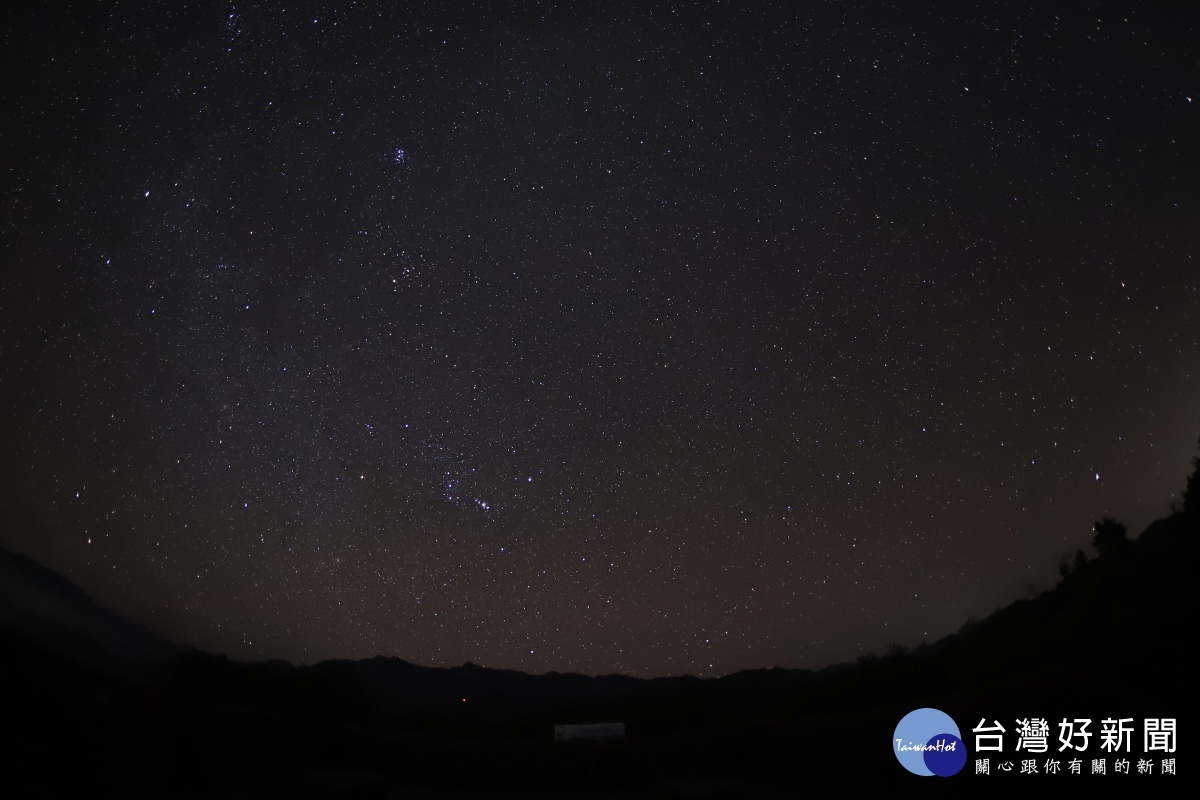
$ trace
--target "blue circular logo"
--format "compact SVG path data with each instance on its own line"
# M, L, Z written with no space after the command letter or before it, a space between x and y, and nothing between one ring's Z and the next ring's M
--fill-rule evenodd
M915 775L949 777L958 773L965 766L967 755L960 731L955 722L945 713L933 708L921 708L907 714L898 724L893 735L893 750L900 764Z

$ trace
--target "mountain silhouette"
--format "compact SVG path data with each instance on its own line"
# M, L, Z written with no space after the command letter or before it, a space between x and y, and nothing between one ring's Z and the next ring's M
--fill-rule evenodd
M179 648L138 625L94 603L88 595L65 577L38 564L27 556L12 553L0 546L0 626L8 635L24 638L30 646L115 676L141 677L142 673L162 666L178 653Z
M370 797L453 789L474 796L508 792L569 796L596 790L615 795L694 797L742 796L801 787L893 786L911 777L899 770L886 746L897 720L914 708L936 706L966 729L981 719L1010 720L1033 714L1046 717L1178 717L1190 682L1191 623L1200 528L1195 514L1178 513L1152 524L1142 535L1089 559L1079 555L1054 589L1017 601L939 641L818 670L753 670L705 681L689 676L653 679L550 673L542 676L478 667L431 668L385 657L297 666L281 661L242 663L171 643L95 603L72 582L26 557L0 549L0 650L10 696L6 716L16 740L5 749L16 771L54 791L105 789L130 795ZM557 723L623 722L629 735L618 741L556 745L550 732ZM797 753L810 768L796 774Z

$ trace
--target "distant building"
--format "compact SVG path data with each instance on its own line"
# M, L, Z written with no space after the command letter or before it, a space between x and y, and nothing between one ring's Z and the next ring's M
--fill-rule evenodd
M608 723L574 724L554 725L554 741L589 741L623 739L625 735L625 726L623 722L612 722Z

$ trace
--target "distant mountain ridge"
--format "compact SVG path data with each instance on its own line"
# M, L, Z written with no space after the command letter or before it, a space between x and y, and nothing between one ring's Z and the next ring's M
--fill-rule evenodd
M1058 586L1034 598L1016 601L980 621L968 621L961 632L908 652L904 647L886 656L865 656L856 664L834 665L819 671L778 669L744 671L723 678L702 680L691 677L644 679L615 675L593 677L553 672L540 676L467 664L449 668L424 667L399 659L380 656L356 661L333 660L299 668L281 660L243 664L172 643L100 606L70 580L25 556L0 548L0 630L21 637L67 659L116 675L139 675L139 668L169 666L173 680L193 681L199 672L254 675L266 680L281 680L294 672L297 686L343 682L376 708L397 709L408 703L428 704L430 696L490 708L506 707L512 714L529 716L540 704L529 699L566 692L578 698L582 709L613 700L614 694L665 693L695 698L688 688L746 683L753 675L766 675L776 682L792 683L783 676L810 676L876 669L879 663L895 664L948 651L986 673L1004 661L999 643L1042 641L1046 654L1069 655L1054 641L1070 642L1074 652L1108 644L1114 631L1093 616L1100 612L1150 615L1136 626L1139 631L1160 631L1175 609L1191 598L1200 530L1195 515L1176 514L1154 522L1121 553L1078 562ZM508 704L496 698L521 695L521 704ZM971 653L988 654L978 660Z
M1012 604L936 642L818 670L756 669L705 681L691 676L652 679L553 673L537 676L467 664L449 668L422 667L397 658L327 661L304 667L278 661L243 663L173 644L97 605L65 577L0 548L0 662L17 695L5 711L13 729L27 732L16 762L68 755L126 795L129 772L138 772L145 794L157 794L183 774L192 775L201 794L224 794L229 781L258 781L310 796L342 796L364 774L366 797L399 785L527 788L531 784L553 794L581 785L635 790L668 784L672 774L706 775L719 786L741 786L747 774L772 786L787 783L783 766L799 751L850 776L858 769L843 743L888 739L892 725L912 708L935 706L963 723L1021 715L1180 715L1194 669L1190 655L1200 525L1194 513L1157 520L1140 536L1091 559L1078 557L1054 589ZM629 739L593 750L551 744L553 724L625 722ZM200 764L222 765L217 774L196 773ZM837 779L817 776L808 782L837 787Z

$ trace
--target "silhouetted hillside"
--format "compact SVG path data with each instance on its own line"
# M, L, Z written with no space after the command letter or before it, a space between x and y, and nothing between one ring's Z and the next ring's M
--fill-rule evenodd
M95 604L85 593L63 576L38 564L26 556L11 553L0 546L0 629L25 638L35 645L108 673L136 677L144 670L166 662L178 654L179 648L155 635L147 629Z
M803 776L804 786L875 782L889 787L909 778L894 762L886 745L897 720L915 707L937 706L968 727L980 718L1012 719L1014 715L1180 715L1187 675L1199 531L1196 515L1180 513L1152 524L1142 535L1064 569L1061 584L1033 599L1018 601L950 636L918 648L815 671L758 670L706 681L688 677L641 680L622 676L534 675L476 667L425 668L392 657L295 667L283 661L242 664L195 650L181 650L98 606L68 580L26 558L0 549L0 647L13 700L7 714L19 736L12 763L53 787L106 788L126 794L388 796L409 787L487 792L513 789L565 796L593 788L652 796L730 796L795 786L795 754L816 767ZM629 735L625 741L563 745L550 741L555 723L624 721Z

